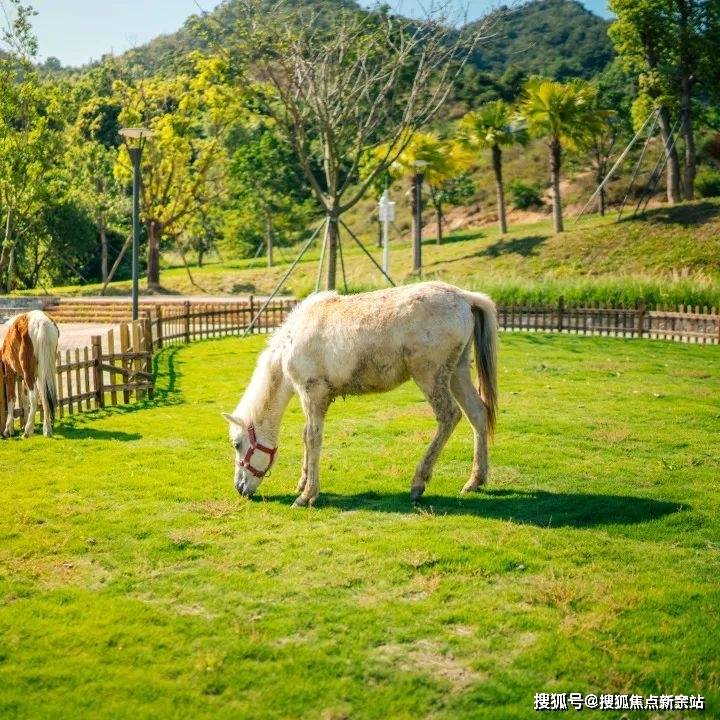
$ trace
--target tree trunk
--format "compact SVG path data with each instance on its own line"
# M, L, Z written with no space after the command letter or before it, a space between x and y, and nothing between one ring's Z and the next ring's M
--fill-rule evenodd
M497 207L499 230L500 234L507 234L507 229L506 210L504 192L502 169L502 149L497 145L492 146L492 154L493 168L495 177L497 201Z
M685 143L684 192L685 200L692 200L694 197L694 187L696 171L696 148L692 117L691 94L691 82L690 78L684 75L681 82L681 112L682 132Z
M202 268L203 266L205 250L201 247L197 249L197 262L198 268Z
M268 267L273 267L273 235L272 220L269 211L266 215L266 237L267 259L267 263Z
M681 200L679 184L680 174L680 169L677 148L673 143L672 147L671 128L667 109L663 105L658 114L658 123L660 128L666 154L667 158L667 168L666 172L667 184L667 195L668 201L672 206Z
M557 234L564 231L563 221L562 204L560 186L560 176L562 156L562 148L559 139L555 138L551 140L550 147L551 180L552 192L552 203L554 230Z
M162 232L162 228L161 224L155 221L151 221L147 224L148 238L147 282L148 289L158 289L160 286L160 243Z
M435 206L436 215L437 233L437 244L442 246L443 242L443 219L444 217L442 203L438 202Z
M107 283L108 273L108 252L107 233L105 219L101 214L98 225L101 251L101 274L103 283Z
M339 239L339 231L338 218L333 212L328 216L327 239L327 246L326 251L328 258L327 281L326 290L334 290L336 287L336 279Z
M12 228L11 217L11 211L7 210L5 232L0 255L0 282L4 274L8 262L11 249L12 240L11 239ZM6 282L6 290L8 291Z
M10 293L14 290L14 282L16 258L16 249L14 243L10 248L7 267L7 277L6 282L7 292Z

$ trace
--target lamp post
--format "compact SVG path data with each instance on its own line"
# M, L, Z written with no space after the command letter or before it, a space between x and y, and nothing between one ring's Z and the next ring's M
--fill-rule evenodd
M394 221L395 217L395 202L390 201L389 193L387 189L383 192L379 202L379 219L382 225L383 245L383 269L386 275L389 274L389 237L390 223Z
M123 128L119 131L126 144L133 167L133 207L132 216L133 232L132 255L132 319L137 321L139 314L139 246L140 224L140 195L142 151L146 140L152 136L152 132L146 128Z
M419 275L422 273L422 185L424 177L423 170L429 162L422 160L414 160L411 164L415 169L413 192L414 234L413 243L413 272Z

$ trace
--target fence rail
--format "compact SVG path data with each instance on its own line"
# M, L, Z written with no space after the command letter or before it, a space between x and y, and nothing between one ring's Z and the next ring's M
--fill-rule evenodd
M261 305L257 299L250 298L217 304L187 302L158 305L142 320L120 324L104 336L92 336L91 346L58 353L57 363L58 393L58 412L61 417L93 409L129 403L154 396L152 365L154 352L164 347L210 338L243 334ZM555 306L506 305L498 307L498 325L502 331L547 332L672 340L685 343L720 344L720 314L716 308L684 307L647 309L642 302L635 308L588 306L566 306L562 299ZM298 301L290 297L272 300L251 333L267 333L282 323ZM7 416L6 383L0 364L0 429L4 427ZM18 380L17 395L22 401L14 414L23 420L28 400Z

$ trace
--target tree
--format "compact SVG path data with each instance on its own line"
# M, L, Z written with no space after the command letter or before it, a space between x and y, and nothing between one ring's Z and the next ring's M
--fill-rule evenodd
M608 173L610 159L619 140L625 144L632 136L632 106L634 90L632 79L623 69L619 61L614 61L593 81L597 88L597 94L595 100L598 109L613 108L613 112L609 115L607 125L594 137L590 148L596 183L599 187ZM601 216L605 214L607 203L607 191L603 185L598 194L598 211ZM641 122L647 117L646 113Z
M392 177L414 177L417 172L416 161L427 163L422 168L423 179L428 184L431 201L435 210L437 229L437 243L442 244L443 236L444 204L452 189L452 183L458 179L470 165L472 159L458 143L439 138L437 134L428 132L416 132L390 169ZM412 223L416 222L416 204L418 199L413 193ZM383 158L386 150L383 146L376 150L376 157Z
M297 232L305 228L313 210L317 210L304 182L303 173L297 162L291 146L277 132L271 119L258 117L246 126L238 126L232 134L230 163L228 172L230 205L250 219L250 226L244 231L248 236L256 227L261 231L252 238L265 244L268 267L273 265L273 249L277 240L296 240Z
M684 194L687 199L692 199L696 166L696 151L693 102L699 86L706 93L714 91L720 82L717 72L717 52L720 45L720 4L715 0L610 0L610 9L618 16L608 32L627 68L639 74L641 93L651 98L659 113L658 119L668 158L667 184L669 202L680 200L680 170L678 154L671 140L670 110L679 110L680 130L685 142L684 181Z
M510 105L500 99L465 115L459 123L459 133L460 141L465 148L476 153L487 149L491 149L496 188L499 230L501 234L507 233L506 207L503 182L502 165L502 148L527 141L527 134L524 129L513 126L513 111Z
M219 57L205 58L194 54L190 70L169 78L159 77L147 79L133 86L121 81L116 82L116 90L122 101L123 108L119 119L122 125L147 125L155 135L145 146L142 167L142 213L147 235L147 281L149 289L158 289L160 285L160 251L163 237L178 238L195 214L223 192L222 176L226 160L224 140L231 119L240 112L236 98L226 83L226 63ZM122 148L115 169L117 176L126 182L130 177L130 164L127 152Z
M554 228L555 232L563 232L563 219L560 180L563 149L578 150L588 147L606 125L608 113L596 104L597 89L585 81L575 80L564 83L537 77L528 80L518 111L526 123L531 136L545 139L548 147L550 162Z
M18 53L0 56L0 207L4 216L3 221L4 230L0 252L0 284L9 292L15 284L19 253L23 242L28 243L35 237L45 202L53 196L52 181L60 151L60 130L63 122L57 88L42 82L32 64L31 59L35 46L29 27L30 9L16 5L15 35L5 30L5 43Z
M267 109L295 150L306 179L329 220L327 238L327 289L336 287L339 218L362 198L375 179L397 159L414 133L437 115L481 32L482 25L468 33L455 31L441 12L420 22L391 15L388 11L368 12L351 5L336 7L329 14L324 7L277 5L272 6L247 0L241 4L242 14L238 30L241 40L238 49L250 74L271 85L276 98ZM359 179L359 168L368 150L382 144L386 151L367 177Z

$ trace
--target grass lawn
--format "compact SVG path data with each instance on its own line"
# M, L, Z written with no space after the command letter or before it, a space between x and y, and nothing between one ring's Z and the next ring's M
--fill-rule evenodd
M407 494L413 469L435 425L417 389L409 384L388 395L338 401L328 419L319 507L311 510L291 509L301 461L301 412L295 399L284 421L278 464L254 501L241 500L232 489L232 457L220 411L233 409L264 339L210 341L164 352L158 359L159 397L139 407L89 414L59 423L55 439L0 441L0 718L13 718L377 718L532 718L534 692L704 694L707 718L720 716L720 486L720 348L596 338L503 335L501 346L501 408L489 490L473 497L457 497L471 464L471 430L463 420L442 457L422 505L414 509Z
M569 216L565 233L554 235L549 220L511 226L509 234L500 238L494 225L449 234L444 245L435 244L433 225L426 228L423 256L425 279L440 279L468 288L489 291L498 302L555 302L561 293L568 302L620 303L631 306L642 296L651 307L657 303L720 306L720 200L703 200L649 212L646 218L615 223L615 212L604 217L588 216L577 226ZM275 267L269 270L262 260L241 259L207 263L202 269L192 268L193 286L184 267L165 267L160 278L164 289L171 293L200 294L267 294L277 285L300 248L278 248ZM383 277L348 236L343 243L348 285L354 290L384 286ZM284 291L302 297L314 290L320 250L317 245L311 249L290 277ZM397 282L411 281L412 251L407 232L403 238L393 237L390 273ZM354 214L351 224L359 231L378 261L382 255L375 245L377 230L369 215ZM52 292L65 295L94 295L99 293L99 284L56 288ZM129 294L130 281L110 284L110 294ZM342 288L340 269L337 281Z

